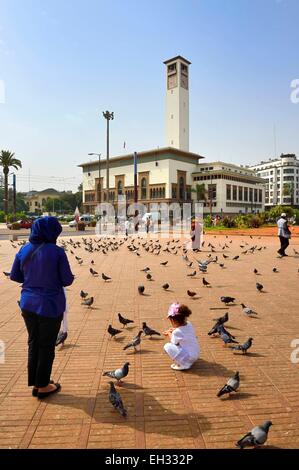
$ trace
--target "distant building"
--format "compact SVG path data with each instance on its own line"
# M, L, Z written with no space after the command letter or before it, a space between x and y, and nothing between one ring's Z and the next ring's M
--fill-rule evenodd
M276 205L288 205L299 206L299 161L295 154L282 154L279 158L263 161L256 165L250 166L249 168L254 171L256 175L263 178L265 182L265 207L269 208Z
M28 208L29 212L35 212L39 213L44 211L45 209L45 204L48 198L55 199L57 199L61 197L61 193L56 190L52 188L50 188L40 191L31 191L24 196L25 201L28 205ZM55 202L54 204L54 208L53 212L55 212Z
M192 174L193 184L192 199L196 202L197 198L196 186L204 184L205 188L205 198L200 199L199 202L203 202L204 206L204 214L212 213L214 215L245 213L260 212L264 211L264 197L265 191L264 186L264 182L261 178L256 176L254 172L248 168L232 164L216 161L217 162L199 163Z

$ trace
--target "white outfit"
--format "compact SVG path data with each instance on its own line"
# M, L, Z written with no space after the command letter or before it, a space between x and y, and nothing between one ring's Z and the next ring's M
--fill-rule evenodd
M281 236L285 238L290 238L290 235L288 230L287 229L287 223L286 219L282 218L281 218L277 221L278 231L278 236Z
M167 354L178 364L187 368L190 368L195 361L199 358L200 353L200 349L198 341L193 327L191 323L187 321L187 324L179 327L173 330L171 338L171 342L164 345L164 349Z

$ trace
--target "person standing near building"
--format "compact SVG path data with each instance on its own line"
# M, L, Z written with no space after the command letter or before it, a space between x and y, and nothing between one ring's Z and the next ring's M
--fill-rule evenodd
M289 244L289 240L291 237L291 232L288 226L286 213L282 213L280 217L277 222L278 230L278 234L280 241L281 246L279 250L277 251L279 255L283 256L281 257L288 256L285 252Z
M46 397L60 390L61 385L50 380L53 362L55 357L55 344L66 307L66 300L64 287L71 285L74 279L65 251L56 245L56 241L62 230L61 225L55 217L43 217L36 220L32 226L29 242L25 244L16 255L10 274L10 280L23 284L21 293L20 306L22 314L28 333L28 386L33 386L32 395L41 399Z

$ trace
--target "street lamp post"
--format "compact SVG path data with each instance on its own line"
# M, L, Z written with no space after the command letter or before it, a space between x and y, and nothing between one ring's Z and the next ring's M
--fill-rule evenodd
M90 153L87 155L91 155L98 156L98 177L99 181L97 191L97 198L99 206L101 203L101 154L95 153ZM99 214L99 216L100 232L101 234L101 214Z
M109 121L114 119L114 113L106 110L106 112L103 112L103 115L107 122L107 148L106 167L106 184L107 198L107 202L109 202Z

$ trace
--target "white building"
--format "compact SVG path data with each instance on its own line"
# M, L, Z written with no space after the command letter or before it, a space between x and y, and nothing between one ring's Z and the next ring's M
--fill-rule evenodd
M179 55L164 62L166 66L166 147L146 151L138 152L137 165L137 183L138 201L147 206L152 202L182 203L196 201L196 193L191 191L199 183L204 183L206 187L211 193L212 212L233 214L243 212L262 211L264 207L264 188L261 179L248 169L220 162L202 164L198 163L203 157L196 153L189 152L189 68L190 62ZM79 165L83 170L83 197L84 213L94 213L98 202L109 202L117 205L118 195L126 195L127 204L134 203L134 159L133 154L109 158L109 189L106 182L106 160L85 162ZM210 212L210 203L205 201L205 212Z
M299 206L299 162L295 154L282 154L279 158L263 161L256 165L250 167L256 174L264 179L265 183L265 207L267 208L277 205L288 205Z
M256 176L254 172L248 168L226 163L219 161L207 163L199 163L193 173L193 188L192 197L194 201L204 202L204 214L211 213L215 215L245 213L256 213L264 211L264 182L261 178ZM204 197L200 197L196 190L199 185L204 185L205 189Z

